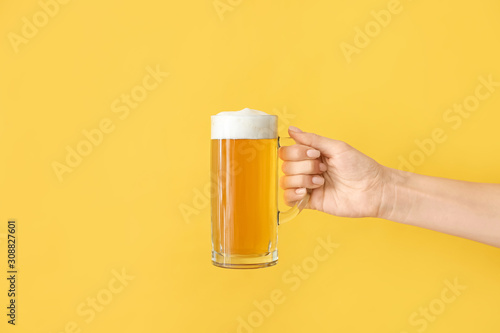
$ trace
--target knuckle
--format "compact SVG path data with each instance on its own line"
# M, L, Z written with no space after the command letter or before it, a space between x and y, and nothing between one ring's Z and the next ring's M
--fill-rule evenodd
M280 147L278 151L278 155L282 160L284 157L285 152L284 149L286 147Z
M297 159L301 158L300 157L300 148L296 145L294 145L289 147L289 154L290 158Z
M319 160L315 159L316 160L309 160L310 164L309 162L309 169L314 172L315 172L319 170L319 162L320 164Z
M315 145L316 142L317 144L319 137L319 135L314 133L311 133L311 144Z
M339 148L341 148L343 150L351 148L351 146L347 143L343 141L339 141L338 144Z
M290 163L287 162L283 162L281 169L282 169L283 173L287 174L288 172L288 168L289 168L288 164Z
M302 184L302 179L301 175L296 175L294 176L293 177L291 183L292 187L291 185L290 187L296 188L301 186Z
M287 188L286 187L286 181L285 176L281 176L283 177L280 177L280 182L279 180L280 186L283 189Z
M285 175L292 175L294 172L295 166L294 168L293 160L292 162L288 161L284 161L282 165L282 170Z
M300 180L300 187L310 187L311 183L310 176L303 175Z
M295 155L293 150L292 147L288 146L287 147L283 147L283 156L288 160L292 159L294 156Z

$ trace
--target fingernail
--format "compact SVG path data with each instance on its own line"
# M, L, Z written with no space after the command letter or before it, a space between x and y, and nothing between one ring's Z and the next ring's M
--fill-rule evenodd
M308 149L306 153L308 157L312 158L316 158L320 156L320 151L313 149Z
M324 172L325 171L327 170L327 166L323 163L320 163L319 167L320 171Z
M293 132L304 132L298 128L293 126L289 126L289 130Z
M314 176L312 179L312 181L314 184L321 185L324 183L324 178L319 176Z
M308 191L304 188L299 188L295 190L296 194L304 194Z

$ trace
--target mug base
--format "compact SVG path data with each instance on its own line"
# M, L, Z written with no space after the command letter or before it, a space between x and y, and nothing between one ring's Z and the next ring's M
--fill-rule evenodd
M277 250L273 251L273 252L262 255L248 255L226 254L222 254L212 251L212 262L214 266L223 268L234 269L253 269L269 267L276 265L278 260Z

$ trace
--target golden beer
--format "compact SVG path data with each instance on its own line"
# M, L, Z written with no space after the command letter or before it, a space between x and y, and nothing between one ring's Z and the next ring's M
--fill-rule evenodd
M277 146L277 139L262 139L258 140L246 139L213 139L211 143L212 157L211 163L212 177L212 234L214 251L222 255L263 257L271 255L276 250L277 234Z
M277 203L277 150L278 146L277 125L277 117L260 111L245 109L237 112L223 112L211 117L211 212L212 234L212 261L214 265L226 268L256 268L272 266L277 262L278 220L284 222L296 216L307 203L308 196L294 207L285 212L278 212Z

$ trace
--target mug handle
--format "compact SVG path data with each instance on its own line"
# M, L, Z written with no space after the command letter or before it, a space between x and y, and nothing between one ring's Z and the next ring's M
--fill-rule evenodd
M283 212L278 209L278 225L289 221L298 215L306 206L309 200L310 196L309 189L305 196L300 201L296 202L294 206ZM278 137L278 148L287 145L282 141L286 141L290 143L289 145L293 145L297 143L290 137Z

